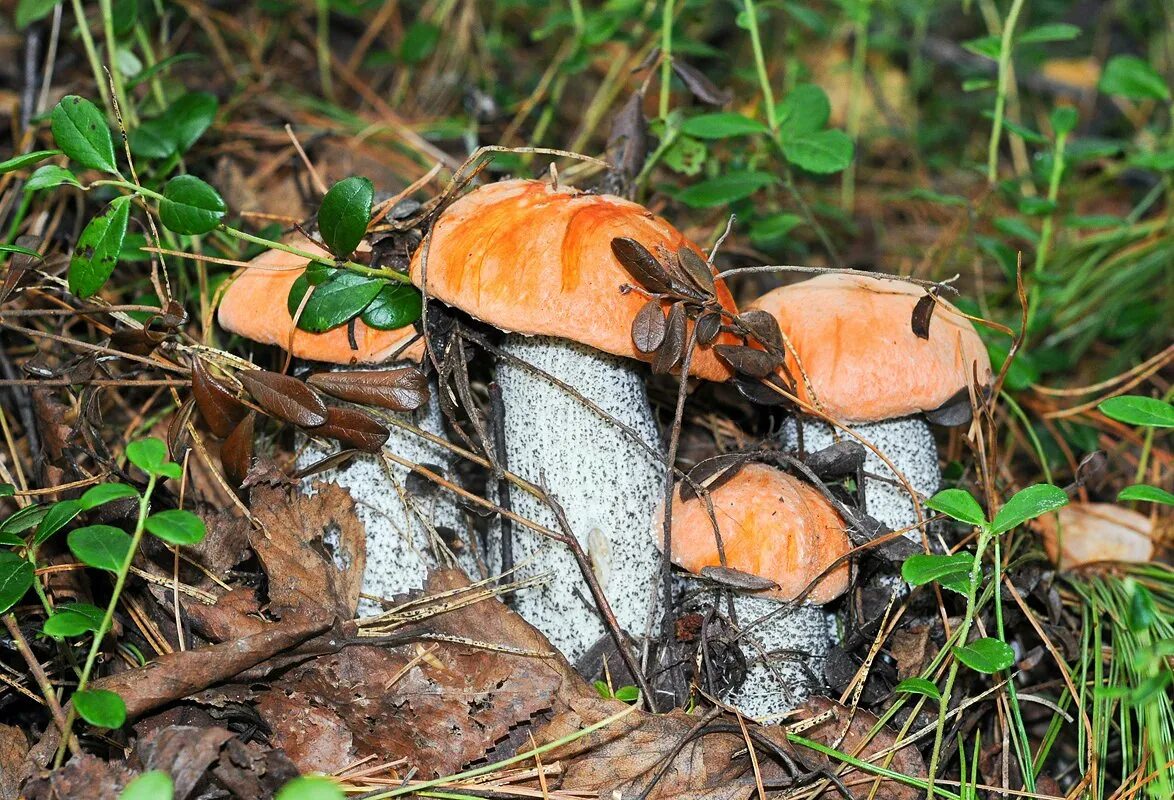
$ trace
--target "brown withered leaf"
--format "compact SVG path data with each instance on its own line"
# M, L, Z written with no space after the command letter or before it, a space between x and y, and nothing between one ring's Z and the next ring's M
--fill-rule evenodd
M248 408L222 383L211 377L201 359L195 357L192 361L192 381L193 395L202 418L215 436L222 438L229 436L237 425L246 415Z
M691 248L684 246L677 250L677 257L682 270L692 283L706 295L711 296L715 294L716 288L714 277L707 262Z
M897 734L886 726L869 740L868 734L878 721L877 716L862 708L851 709L826 698L816 696L795 711L799 719L816 717L830 711L832 716L800 735L843 752L855 754L857 758L867 761L875 754L897 743ZM890 770L910 777L924 778L926 774L925 762L914 744L910 744L896 751L887 765ZM882 780L874 797L878 800L919 800L921 794L918 789L889 780ZM849 767L840 774L845 783L851 785L854 780L871 776ZM839 796L833 788L820 796L829 800ZM809 757L815 758L814 754L808 751Z
M929 329L936 303L934 296L927 292L917 301L912 312L911 321L912 331L916 337L927 340L929 339Z
M250 470L254 451L254 433L256 412L251 411L236 425L221 447L220 457L227 481L234 489L242 486Z
M30 256L16 252L11 258L3 282L0 286L0 303L4 302L19 285L24 276L32 269L37 266L37 260ZM37 251L41 243L41 238L25 234L17 238L15 245L30 250Z
M760 309L751 309L738 314L738 319L750 332L759 343L765 347L783 348L783 341L780 329L776 318L770 313Z
M696 322L697 339L701 345L709 346L716 339L721 330L721 326L722 318L720 313L716 312L708 312L701 315Z
M866 451L863 445L854 440L845 440L830 445L818 451L808 454L804 462L816 475L826 478L855 474L864 463L866 456Z
M720 585L747 591L763 591L779 587L777 583L769 579L733 568L718 566L707 566L702 568L699 574L702 578Z
M366 562L364 526L356 516L354 502L349 492L335 484L315 483L313 496L286 487L254 486L250 493L250 506L261 530L250 530L250 543L268 573L270 605L277 614L299 609L309 613L317 610L346 619L352 618L357 606L361 581Z
M674 58L671 62L673 70L693 95L704 103L715 106L724 106L733 100L733 92L729 89L720 89L706 76L699 70L678 59Z
M696 496L693 487L693 483L712 490L734 477L749 460L745 454L739 453L727 453L708 458L696 464L688 473L689 480L681 483L680 493L683 500L689 500Z
M25 785L18 796L23 800L116 800L126 785L135 777L135 773L123 764L109 762L88 753L73 757L59 769L33 776Z
M648 127L643 111L644 91L635 91L613 119L607 142L608 159L625 183L632 181L640 172L646 160L648 144Z
M652 359L652 371L657 374L667 374L681 362L687 345L687 318L684 304L679 302L672 305L667 319L664 340Z
M964 386L950 398L938 407L924 412L926 419L935 425L946 427L955 427L969 423L972 419L974 410L972 406L969 388Z
M720 344L713 347L714 353L724 362L741 375L753 378L764 378L773 373L780 363L776 357L765 351L741 345L724 345Z
M672 285L671 278L667 270L642 244L628 237L619 237L611 239L611 250L619 262L638 283L647 290L658 293L670 292Z
M189 398L172 417L168 425L167 440L168 449L171 460L177 463L183 463L184 455L190 447L188 443L189 438L188 425L195 410L196 406L194 398Z
M29 743L24 733L19 727L0 724L0 799L7 800L18 798L20 766L24 763L29 750Z
M634 346L641 353L651 353L657 350L664 340L666 331L666 321L660 302L656 300L649 300L639 311L633 321L631 333Z
M736 374L730 382L743 397L752 403L767 406L778 406L787 403L787 398L767 385L768 382L773 383L789 391L786 382L780 380L778 374L769 376L765 381L747 378Z
M145 770L162 770L172 778L176 800L185 800L204 777L208 769L219 760L222 746L234 736L231 732L222 727L200 727L185 725L170 725L153 731L140 739L136 744L136 751Z
M329 407L327 422L313 429L314 435L337 440L346 446L369 453L379 452L389 437L389 430L378 420L370 414L357 408L345 407Z
M140 329L130 328L121 328L116 330L111 334L110 343L111 347L118 350L141 356L146 356L153 352L165 338L165 334L155 330L148 326Z
M279 419L303 427L313 427L325 423L327 419L327 408L319 396L303 382L292 377L263 370L248 370L238 374L239 379L249 393L266 412Z
M331 396L352 402L403 412L413 411L429 401L430 391L426 377L417 367L405 366L386 370L324 372L312 374L307 380L308 384Z

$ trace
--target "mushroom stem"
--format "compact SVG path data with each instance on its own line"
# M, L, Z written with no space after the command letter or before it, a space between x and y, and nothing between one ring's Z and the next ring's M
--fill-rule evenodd
M430 484L419 488L407 484L409 469L372 454L359 453L342 465L319 474L317 479L335 482L350 493L356 504L356 514L366 529L366 564L361 587L363 594L390 599L396 595L422 588L430 571L454 563L454 556L441 537L441 531L454 531L464 540L465 521L458 505L449 493ZM450 472L455 458L451 452L401 428L392 425L384 449L414 463ZM434 388L428 403L411 413L399 415L418 428L439 436L444 436L443 418ZM335 447L310 438L296 461L299 468L305 468L336 451ZM473 551L466 545L455 558L455 563L473 577L478 576ZM359 604L359 616L379 614L383 610L379 603L363 598ZM410 366L411 362L397 362L387 367Z
M502 350L567 384L638 435L651 452L610 421L538 373L505 359L498 365L497 378L504 402L506 450L510 471L545 489L562 507L574 535L586 551L621 628L632 635L644 631L659 558L649 533L664 479L658 431L636 364L560 338L508 335ZM513 543L517 580L547 574L550 580L515 597L515 610L543 633L571 662L579 659L606 632L572 554L559 543L515 525ZM514 512L555 530L559 523L548 505L528 493L511 486ZM500 559L500 530L491 529L488 550L490 559Z
M935 442L927 422L920 414L886 421L853 425L852 429L886 456L920 496L919 501L932 495L940 489L941 476ZM869 515L895 530L915 526L918 520L914 504L904 483L870 448L866 448L864 490L866 510ZM802 448L805 453L815 452L831 445L845 435L841 432L837 434L827 423L802 418ZM795 419L788 419L780 433L783 448L798 452L800 445ZM921 541L921 531L914 529L904 535L910 540Z

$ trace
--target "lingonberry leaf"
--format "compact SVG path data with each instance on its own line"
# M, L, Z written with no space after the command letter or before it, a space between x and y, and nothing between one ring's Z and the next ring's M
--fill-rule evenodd
M111 202L104 213L92 219L86 226L78 240L68 268L68 282L71 293L82 298L90 297L99 291L113 273L120 255L129 222L130 196L120 196Z
M256 411L249 411L228 436L222 445L220 455L226 478L232 487L239 488L244 482L251 467L254 448L254 431Z
M194 513L181 509L171 509L158 512L149 516L145 522L146 530L161 539L171 544L183 546L198 544L206 536L206 528L202 519Z
M122 698L115 692L98 689L89 689L75 692L72 698L73 706L83 720L94 726L113 729L121 727L126 722L126 707Z
M112 137L104 115L92 102L76 95L68 95L58 102L51 114L51 129L57 146L72 160L83 166L113 174L117 174L117 169Z
M935 700L940 700L941 696L940 692L935 684L926 679L918 677L913 677L903 680L894 687L894 692L916 694L923 695Z
M192 388L196 404L201 416L215 436L222 438L228 437L248 412L247 408L226 385L211 376L200 358L195 358L192 362Z
M34 546L41 544L68 524L81 513L83 509L81 503L77 500L65 500L53 504L38 525L33 538Z
M974 565L973 553L963 552L951 555L935 554L918 554L911 556L903 562L901 571L903 579L912 585L918 586L934 581L946 588L965 596L969 591L970 575Z
M326 423L313 428L314 435L336 440L348 447L371 453L379 452L389 436L389 430L372 415L357 408L330 407Z
M364 177L349 177L333 185L323 198L318 217L319 232L323 240L335 255L341 258L349 256L363 239L371 216L374 193L372 182Z
M316 373L307 378L307 383L327 394L340 399L402 412L415 410L428 401L430 392L426 377L417 367L406 366L383 370L356 370Z
M1123 395L1105 400L1098 405L1098 409L1107 416L1115 420L1131 425L1167 428L1174 427L1174 405L1164 400L1137 395Z
M341 269L334 269L324 281L312 287L305 273L292 283L287 299L287 307L291 317L296 317L298 329L314 333L321 333L340 326L360 314L377 296L386 282Z
M375 297L360 314L362 322L372 328L383 330L395 330L410 325L420 318L423 306L422 295L419 290L409 284L388 282L384 284Z
M210 232L220 224L227 210L227 206L215 189L201 179L191 175L180 175L171 179L164 188L163 199L159 204L159 216L163 225L173 232L185 235L198 235Z
M239 373L238 377L248 392L266 412L279 419L303 427L313 427L325 423L327 419L327 408L320 398L306 384L292 377L263 370L250 370Z
M640 286L652 292L661 293L670 291L672 285L670 275L660 262L641 244L635 240L627 237L618 237L611 240L611 250L618 261Z
M60 155L63 152L59 150L40 150L20 155L4 161L0 163L0 174L11 172L25 168L56 155Z
M174 785L170 776L162 770L151 770L140 775L129 783L119 796L118 800L174 800Z
M987 637L978 639L965 646L955 647L954 654L958 660L975 671L987 674L991 674L1012 666L1015 662L1014 650L1006 643L997 639Z
M68 546L76 558L88 566L117 573L123 566L132 543L131 537L120 529L107 525L94 525L73 530L67 537Z
M660 302L656 300L648 300L637 313L632 324L631 333L633 344L638 351L646 354L655 352L661 345L664 340L666 329L666 321Z
M31 587L35 578L35 570L33 565L25 559L10 551L0 551L0 613L4 613L16 605Z
M140 498L139 493L134 487L120 483L104 483L92 487L85 492L80 499L81 510L88 511L107 503L126 498Z

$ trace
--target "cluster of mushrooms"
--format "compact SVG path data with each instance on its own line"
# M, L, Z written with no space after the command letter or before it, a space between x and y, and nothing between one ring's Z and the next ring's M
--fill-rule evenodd
M827 274L773 290L741 312L700 249L664 219L627 200L532 180L507 180L472 190L440 213L411 263L410 277L430 303L441 302L504 332L493 376L502 396L505 466L515 479L495 498L532 525L509 526L509 579L532 585L513 597L514 608L574 663L608 633L574 552L541 529L574 535L622 633L637 642L662 635L661 551L679 568L678 591L713 585L706 577L723 573L749 666L745 679L722 698L753 718L781 714L806 698L836 635L836 618L824 609L851 585L853 536L864 521L924 542L922 501L939 489L940 471L929 422L964 423L992 377L989 358L969 319L936 296L926 325L925 290L907 282L845 273ZM467 529L459 499L450 491L409 492L411 464L453 477L454 449L442 446L446 431L435 385L430 400L414 412L399 414L380 452L353 457L326 475L351 491L368 534L364 594L385 598L422 587L428 569L453 563L451 532ZM772 444L795 463L836 443L855 442L859 453L857 502L850 508L803 469L784 469L784 459L667 480L667 436L649 402L644 383L648 363L656 372L681 374L681 380L739 381L799 409ZM360 324L315 335L297 329L284 303L290 286L307 264L299 257L271 250L234 280L218 309L221 326L250 339L283 347L297 357L357 369L419 362L427 352L414 327L379 332ZM492 525L480 560L465 550L455 558L475 579L502 571L502 526ZM331 445L311 439L298 459L303 467L329 454Z

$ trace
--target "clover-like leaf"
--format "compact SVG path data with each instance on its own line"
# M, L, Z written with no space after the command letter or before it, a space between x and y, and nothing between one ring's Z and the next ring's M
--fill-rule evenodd
M995 516L990 526L991 534L1001 534L1037 517L1065 506L1068 502L1068 495L1061 488L1048 484L1039 484L1028 487L1014 495Z
M1015 657L1014 650L1006 643L998 639L988 637L978 639L965 646L955 647L954 654L958 660L975 671L987 674L991 674L1007 668L1015 663Z
M92 487L85 492L80 499L81 510L87 511L116 500L140 496L135 488L126 484L118 483L103 483Z
M171 179L164 188L163 199L159 204L159 215L163 225L173 232L186 235L200 235L215 229L221 222L227 210L225 203L213 187L193 175L180 175Z
M162 770L151 770L140 775L130 782L119 795L118 800L173 800L174 794L174 785L170 776Z
M98 727L114 729L122 726L126 720L126 707L124 701L117 693L106 690L94 690L89 689L75 692L72 698L73 706L80 717L90 724Z
M149 516L145 523L147 531L171 544L184 546L196 544L203 540L206 534L206 528L202 519L194 513L180 509L160 511Z
M93 525L73 530L68 536L67 540L70 550L78 560L90 567L115 572L120 571L131 548L132 540L130 536L120 529L107 525Z

